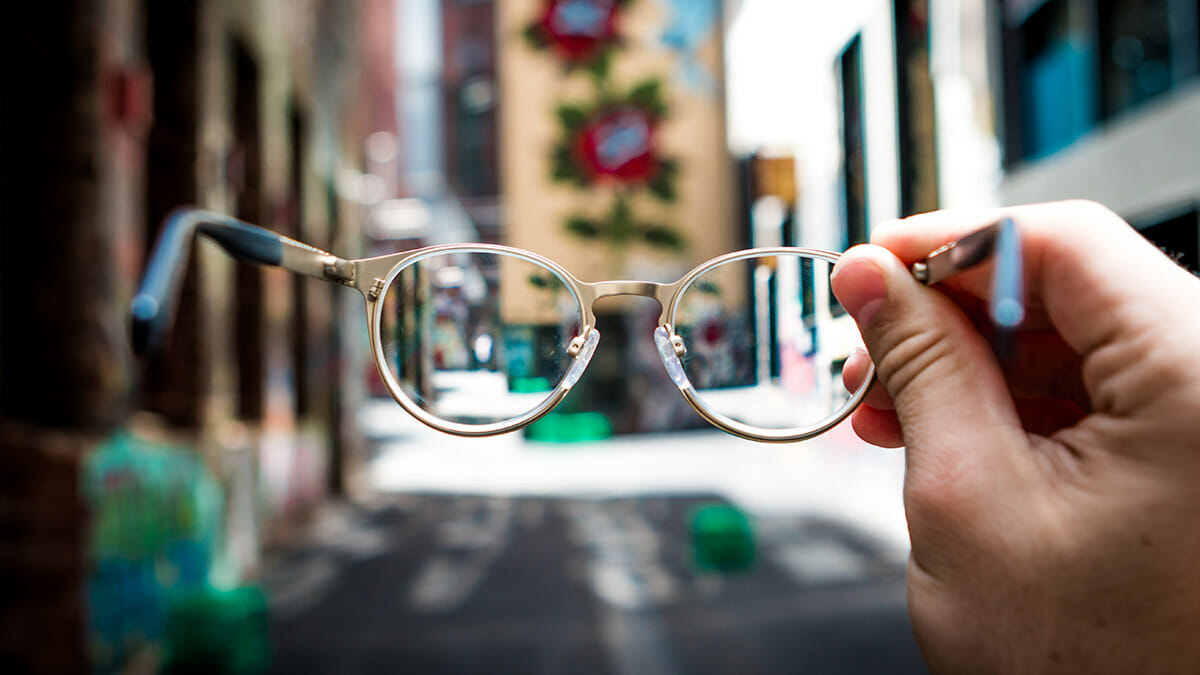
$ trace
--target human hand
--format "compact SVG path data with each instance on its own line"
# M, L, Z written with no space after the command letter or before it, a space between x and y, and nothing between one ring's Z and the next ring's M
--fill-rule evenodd
M851 419L857 433L871 444L907 447L904 498L912 547L908 571L909 610L922 652L934 672L1200 672L1200 280L1170 261L1117 216L1097 204L1075 201L980 212L944 211L917 216L878 228L870 244L849 250L834 269L833 290L858 323L869 351L848 360L844 380L855 391L873 358L879 382ZM935 249L1003 216L1013 216L1023 239L1027 315L1003 364L989 347L986 306L990 265L968 270L932 288L914 281L906 267Z

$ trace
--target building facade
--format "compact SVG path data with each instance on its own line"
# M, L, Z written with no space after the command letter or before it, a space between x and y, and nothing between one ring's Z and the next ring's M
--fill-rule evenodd
M815 152L801 158L809 172L801 214L811 223L838 222L834 236L819 234L825 226L809 225L817 240L846 245L865 240L872 223L936 208L989 206L1079 198L1096 200L1110 207L1183 264L1197 270L1197 202L1200 197L1200 133L1195 120L1200 109L1200 31L1195 0L897 0L893 2L867 0L847 5L846 31L825 55L832 93L821 102L838 113L840 137L836 163Z
M366 138L372 131L394 131L393 92L370 87L380 69L388 83L394 27L390 2L235 2L222 0L63 2L6 4L0 21L3 81L0 109L0 455L5 479L0 510L9 538L0 557L8 600L0 614L0 663L13 672L113 672L169 654L168 629L179 590L208 593L213 608L225 590L253 584L265 551L284 541L323 498L355 488L355 435L346 427L363 380L351 365L357 333L338 329L342 315L361 308L345 289L235 262L208 241L196 242L168 343L161 352L136 358L130 350L128 306L166 213L188 204L231 214L345 256L358 255Z
M1200 4L1192 0L1046 0L1042 2L1004 2L991 15L1002 81L996 92L1003 114L1004 178L999 187L1000 200L1009 203L1072 197L1094 199L1113 208L1162 248L1195 271L1199 266L1197 241L1200 188Z

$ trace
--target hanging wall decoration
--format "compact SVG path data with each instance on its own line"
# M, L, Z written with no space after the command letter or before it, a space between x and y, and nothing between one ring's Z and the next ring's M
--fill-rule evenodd
M733 185L724 134L722 34L715 0L509 0L495 5L502 39L499 65L503 91L499 118L504 147L502 177L508 242L566 259L585 276L624 276L645 270L666 277L736 245L739 240L728 186Z
M685 239L668 225L637 216L632 200L634 193L645 190L653 199L666 203L675 201L678 162L661 154L655 141L658 129L668 112L661 79L653 76L618 94L609 80L610 62L622 42L618 28L623 7L631 0L546 0L538 17L526 27L525 37L535 48L548 50L568 68L582 67L593 75L594 93L590 101L557 104L558 139L551 150L551 179L584 190L611 188L614 193L612 204L605 213L573 214L565 218L566 231L583 239L603 239L619 249L635 241L669 251L682 251Z
M565 66L591 68L602 76L607 67L607 60L612 50L619 45L621 38L618 28L620 10L630 0L547 0L537 18L527 25L524 34L527 41L536 48L551 51Z
M675 195L674 178L677 172L677 162L662 155L655 142L659 125L667 113L667 105L662 101L660 80L654 78L637 85L627 95L618 97L606 96L588 104L560 104L556 112L560 136L552 151L552 177L557 181L569 182L581 188L609 185L630 188L646 187L657 198L665 202L674 201Z
M660 121L667 115L667 106L662 100L660 79L653 78L639 84L623 96L601 95L598 100L587 104L561 104L556 111L559 130L558 139L552 150L551 167L552 179L583 189L610 187L616 195L608 212L597 215L571 215L565 223L568 232L585 239L605 239L618 248L638 240L657 248L679 251L685 247L683 237L667 225L637 217L631 204L632 194L643 190L660 202L669 203L675 200L678 165L675 160L662 154L655 141Z
M499 133L505 243L547 255L583 279L644 279L669 284L699 262L739 247L743 231L733 196L736 182L725 133L723 32L717 0L506 0L494 3L498 27ZM651 329L661 308L634 298L607 298L594 317L609 346L572 393L586 410L603 412L616 432L658 430L690 423L691 409L669 397L672 382L640 375L659 359L653 342L631 339ZM546 297L557 297L553 278L532 277L515 268L502 270L502 318L506 325L528 332L529 355L554 353L559 328L545 310ZM705 349L717 356L742 335L715 325L705 331Z

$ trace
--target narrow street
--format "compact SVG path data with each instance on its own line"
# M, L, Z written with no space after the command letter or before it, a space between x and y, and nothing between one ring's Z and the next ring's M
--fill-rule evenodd
M431 673L925 673L905 611L903 519L887 521L900 492L895 457L831 441L790 446L745 445L722 434L678 434L566 446L531 445L515 435L483 442L425 435L423 429L388 429L373 462L373 478L381 493L372 503L326 511L307 543L273 562L263 582L270 596L275 673L357 673L400 672ZM746 569L722 572L703 568L691 526L699 508L732 505L749 513L753 534L752 562Z
M428 496L390 497L371 508L332 514L312 544L289 555L268 579L276 673L484 672L525 673L924 673L910 633L904 604L903 569L866 539L834 522L782 516L757 521L756 561L748 571L723 574L696 569L687 529L688 513L698 505L717 501L710 495L597 500Z

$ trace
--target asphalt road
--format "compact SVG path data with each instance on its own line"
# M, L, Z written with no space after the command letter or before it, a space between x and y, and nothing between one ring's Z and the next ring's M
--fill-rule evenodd
M722 500L706 495L595 499L392 495L369 507L346 507L326 514L310 541L270 563L263 582L269 596L274 673L601 673L924 673L904 607L903 564L868 536L836 522L799 516L753 518L753 562L743 571L716 572L699 567L690 526L696 508Z

